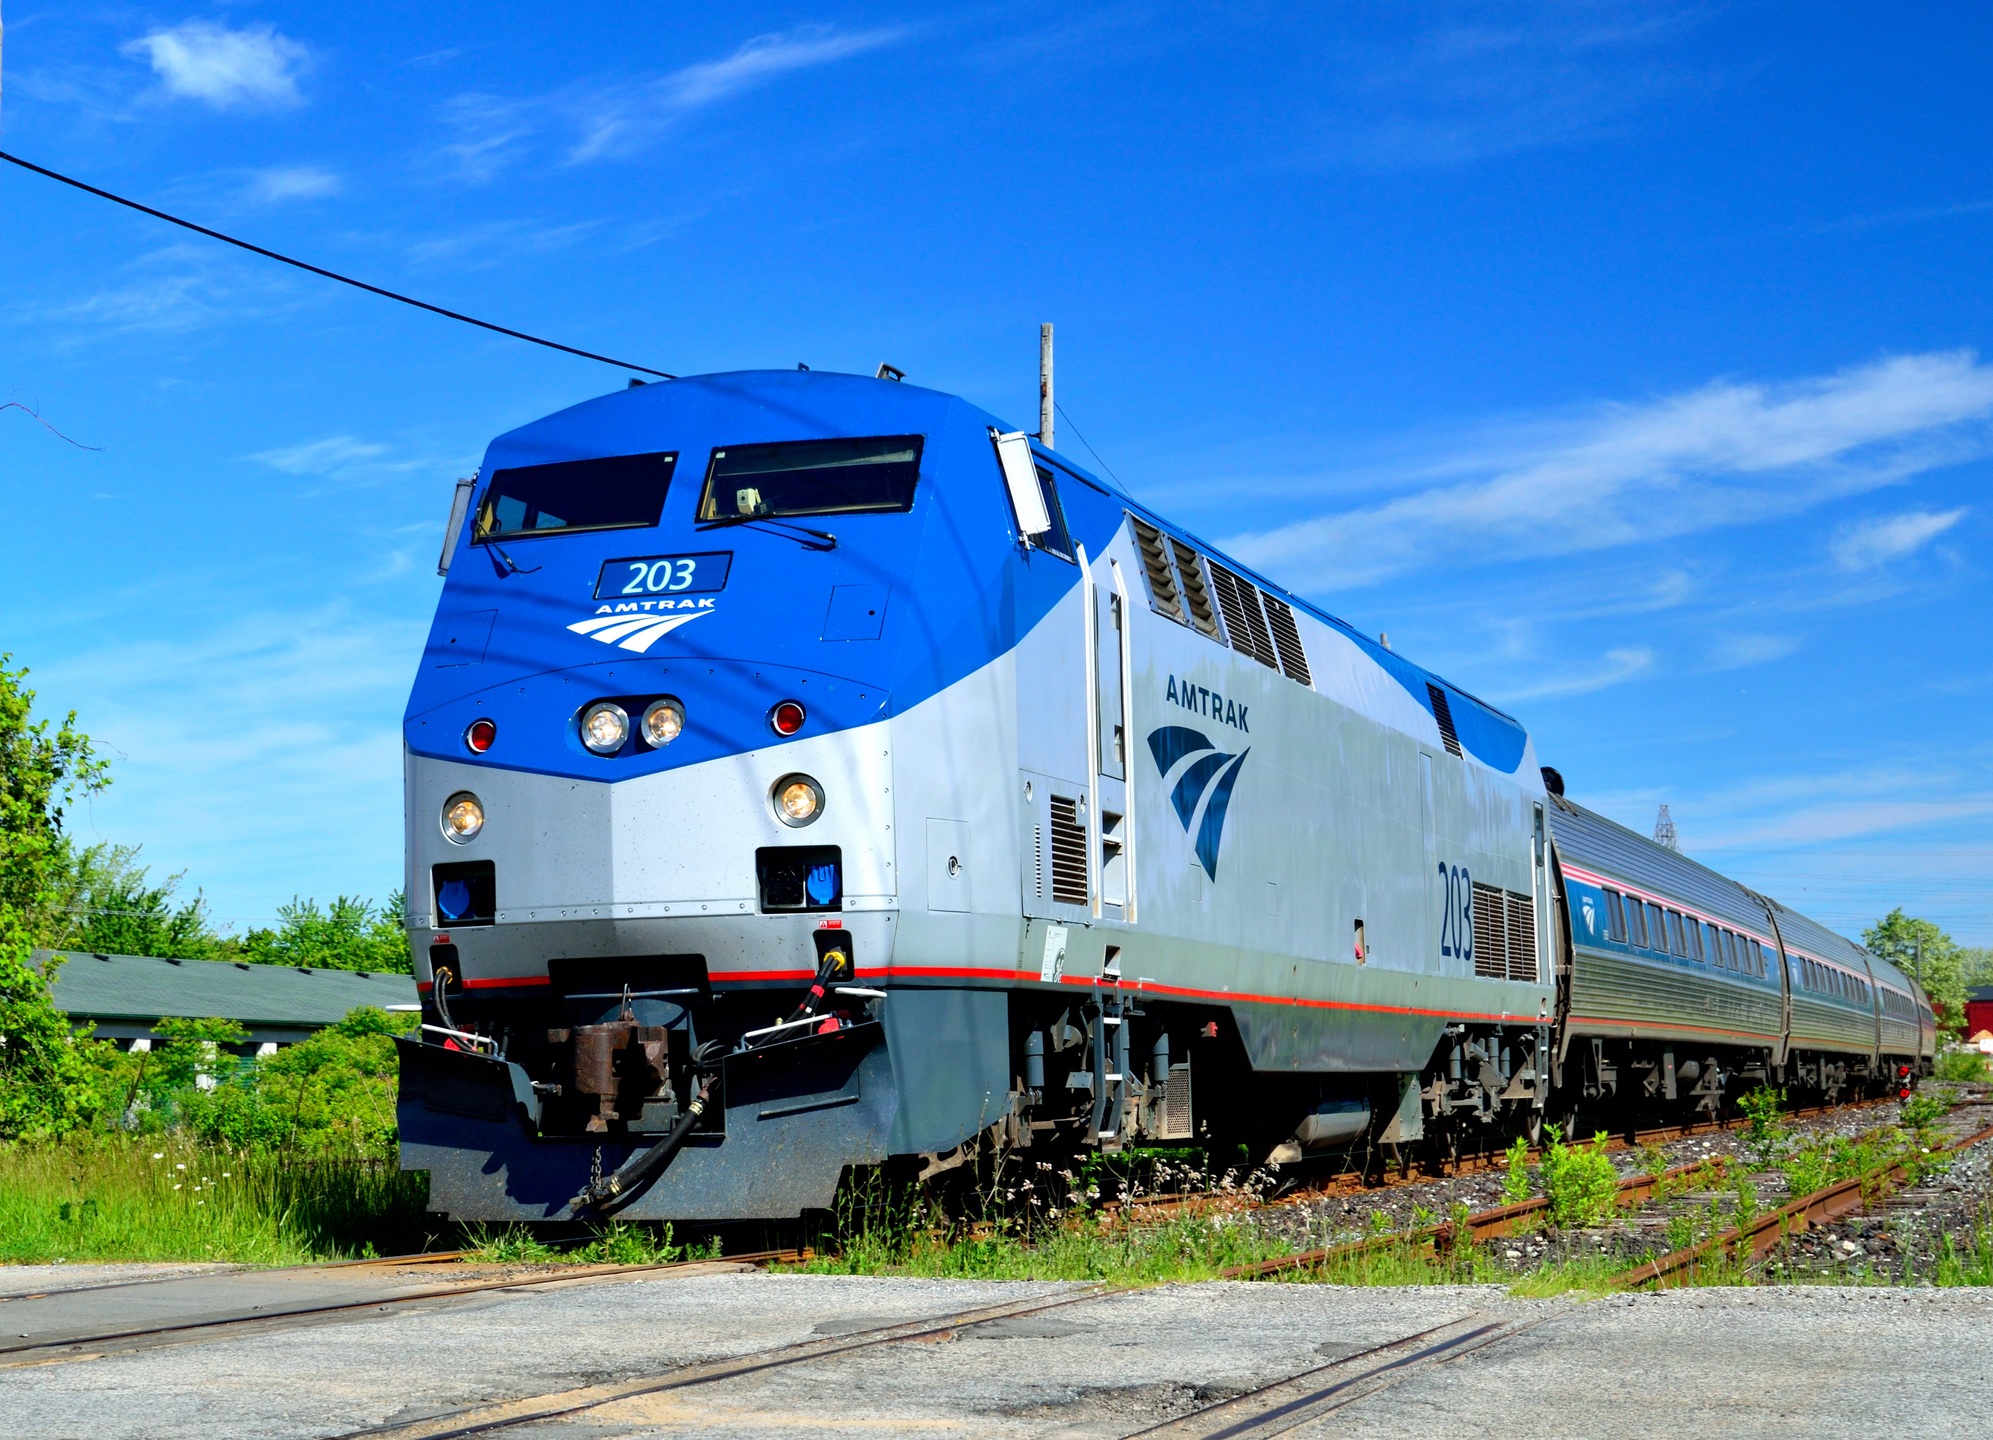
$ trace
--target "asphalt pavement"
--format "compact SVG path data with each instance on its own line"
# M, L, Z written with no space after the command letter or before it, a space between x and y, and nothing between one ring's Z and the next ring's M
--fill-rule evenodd
M753 1354L781 1360L495 1432L525 1437L853 1435L1124 1437L1245 1393L1226 1417L1255 1416L1256 1388L1312 1371L1297 1391L1318 1397L1283 1434L1332 1436L1626 1437L1982 1435L1993 1412L1993 1291L1807 1287L1686 1291L1588 1300L1517 1300L1498 1287L1350 1288L1270 1283L1173 1286L1096 1297L1075 1286L759 1274L705 1270L367 1307L317 1321L98 1353L89 1346L0 1367L0 1437L333 1437L590 1387L683 1377L685 1368ZM144 1275L136 1266L0 1268L2 1298L73 1286L60 1316L68 1335L117 1328L119 1316L156 1320L174 1294L187 1314L228 1314L233 1298L281 1308L300 1297L390 1290L401 1278L223 1273L128 1288L101 1288ZM1443 1362L1389 1369L1322 1402L1338 1376L1379 1369L1375 1348L1428 1332L1482 1337ZM980 1324L928 1326L892 1343L829 1346L824 1342L994 1304L1027 1311ZM19 1333L9 1318L45 1301L0 1298L0 1331ZM1216 1420L1190 1422L1184 1433L1216 1433Z

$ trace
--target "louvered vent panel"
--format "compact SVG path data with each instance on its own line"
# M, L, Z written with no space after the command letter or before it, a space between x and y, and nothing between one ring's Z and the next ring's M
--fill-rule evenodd
M1141 519L1131 515L1130 519L1147 579L1153 608L1159 613L1173 619L1182 620L1184 616L1179 590L1172 570L1165 538L1161 532Z
M1446 692L1436 684L1428 682L1428 690L1433 710L1446 750L1457 758L1464 755L1456 733Z
M1161 1108L1161 1124L1156 1134L1159 1139L1190 1139L1194 1135L1191 1071L1189 1063L1179 1063L1170 1067L1165 1086Z
M1045 885L1044 848L1044 831L1042 826L1033 825L1034 864L1034 893L1037 898L1043 899Z
M1214 563L1210 568L1232 647L1271 668L1279 669L1279 663L1262 609L1260 594L1252 584Z
M1084 906L1088 903L1087 842L1085 827L1080 823L1077 800L1053 794L1049 797L1050 805L1052 898L1056 903Z
M1172 538L1169 542L1176 562L1176 569L1181 588L1181 596L1191 624L1203 634L1216 638L1221 634L1214 604L1206 579L1202 560L1196 551Z
M1507 979L1518 982L1536 983L1538 974L1534 907L1530 896L1505 891L1507 903Z
M1472 931L1474 968L1477 978L1507 979L1507 945L1508 939L1504 892L1497 888L1476 883L1472 887Z
M1286 676L1304 685L1312 685L1311 673L1292 610L1285 602L1269 594L1262 593L1262 599L1273 642L1279 661L1279 667Z

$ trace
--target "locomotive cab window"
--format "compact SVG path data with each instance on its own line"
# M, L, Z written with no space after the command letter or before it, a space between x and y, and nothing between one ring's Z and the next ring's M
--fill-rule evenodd
M657 525L677 456L675 452L659 452L500 469L494 472L478 508L472 543L583 531L651 527Z
M1048 531L1037 537L1035 542L1038 547L1069 560L1074 559L1074 552L1053 472L1047 466L1039 465L1035 467L1046 511L1051 523Z
M920 435L871 438L843 438L730 446L713 451L697 515L699 522L735 522L762 518L909 511L913 502L923 445Z

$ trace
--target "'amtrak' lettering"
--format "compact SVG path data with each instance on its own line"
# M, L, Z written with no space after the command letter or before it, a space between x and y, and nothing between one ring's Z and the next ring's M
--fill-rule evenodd
M1180 683L1174 675L1168 677L1165 699L1168 703L1178 704L1199 715L1250 733L1247 721L1248 706L1226 699L1217 692L1190 683L1187 679Z
M622 614L658 610L707 610L715 608L715 598L708 597L703 599L695 600L689 598L675 599L668 598L600 605L595 613L599 615Z

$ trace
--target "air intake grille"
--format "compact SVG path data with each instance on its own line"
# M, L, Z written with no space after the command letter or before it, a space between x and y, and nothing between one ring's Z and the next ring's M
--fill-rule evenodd
M1450 710L1450 704L1446 692L1436 684L1428 682L1427 687L1432 707L1446 750L1457 758L1463 756L1463 751L1457 736Z
M1279 664L1260 604L1259 592L1253 585L1214 563L1211 567L1214 588L1217 594L1232 647L1271 668L1279 669Z
M1305 685L1313 685L1306 655L1291 608L1283 601L1269 594L1261 594L1265 612L1282 671L1287 677Z
M1530 897L1512 892L1504 892L1507 903L1507 963L1508 979L1513 982L1536 983L1538 979L1537 954L1534 907Z
M1191 625L1202 633L1213 638L1219 637L1219 627L1213 601L1206 582L1202 560L1195 550L1173 539L1169 542L1176 561L1177 574L1181 583L1181 594Z
M1088 903L1087 845L1086 831L1080 821L1077 800L1053 794L1049 797L1051 838L1052 899L1057 903L1084 906Z
M1165 538L1159 530L1138 518L1129 516L1149 586L1153 609L1162 615L1177 620L1184 619L1183 607L1175 578L1172 572Z
M1477 977L1534 984L1538 978L1534 907L1530 896L1477 883L1472 888L1474 972Z
M1477 883L1472 886L1473 954L1474 970L1478 978L1507 979L1506 953L1507 949L1506 917L1502 890Z
M1034 896L1042 900L1044 894L1045 869L1044 864L1044 831L1042 826L1033 825Z

